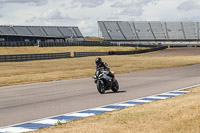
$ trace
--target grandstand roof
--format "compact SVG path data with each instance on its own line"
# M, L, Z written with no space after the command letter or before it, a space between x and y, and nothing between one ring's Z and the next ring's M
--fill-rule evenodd
M183 41L188 40L200 40L200 32L199 34L200 28L200 23L198 22L180 22L182 21L173 22L167 21L169 22L151 21L99 21L98 24L102 33L102 36L108 41L133 41L137 40L138 41L149 40L153 41L160 40L162 41L179 40Z
M0 25L0 35L18 36L22 36L39 37L44 37L61 38L83 38L83 36L78 27L73 26L75 27L59 26L20 26L4 25Z

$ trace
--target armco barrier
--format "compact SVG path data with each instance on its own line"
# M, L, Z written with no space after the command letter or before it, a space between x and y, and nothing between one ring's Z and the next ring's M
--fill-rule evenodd
M18 41L14 41L12 42L0 42L0 47L14 47L27 46L34 46L34 42L30 42Z
M74 52L74 57L81 57L94 56L102 56L109 55L109 52Z
M84 41L82 42L56 42L58 43L52 42L42 42L38 45L41 47L47 47L62 46L118 46L114 44L109 43L111 42L99 41Z
M122 55L135 54L139 54L144 53L151 52L164 49L168 48L165 46L161 46L163 47L155 47L148 49L139 50L131 51L111 51L110 50L109 55Z
M69 52L65 52L67 53L55 53L37 54L27 54L9 55L0 55L0 62L24 61L37 60L55 59L66 58L70 58L71 53ZM165 46L161 46L163 47L155 47L148 49L132 51L119 51L101 52L74 52L74 56L75 58L78 57L97 56L114 55L121 55L136 54L145 53L160 50L168 48Z
M54 47L69 46L118 46L117 44L113 44L109 42L103 41L91 41L75 42L40 42L40 44L39 45L33 42L24 42L18 41L15 41L11 42L0 42L0 47L13 47L28 46L32 46L47 47Z
M0 42L0 47L14 47L27 46L31 46L48 47L52 47L69 46L117 46L138 47L153 47L157 46L152 44L151 45L147 44L143 45L145 44L137 43L139 44L132 42L134 43L129 43L125 42L121 43L115 42L99 41L88 41L72 42L40 42L39 44L32 42L17 41L13 41L11 42Z
M70 58L70 52L67 52L63 53L52 53L36 54L25 54L9 55L0 55L0 62L9 62L24 61L39 60L54 59L66 58Z
M151 48L158 47L158 45L149 45L145 44L147 45L141 44L129 44L123 43L125 44L119 44L116 46L129 47L150 47Z
M160 50L168 48L165 46L161 46L163 47L154 47L147 49L140 50L130 51L117 51L101 52L74 52L74 57L79 57L94 56L98 56L113 55L121 55L136 54L144 53Z

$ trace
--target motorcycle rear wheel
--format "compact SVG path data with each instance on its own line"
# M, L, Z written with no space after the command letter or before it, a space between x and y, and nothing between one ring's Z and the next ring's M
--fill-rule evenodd
M104 84L102 84L98 79L97 84L97 89L100 94L104 94L105 92L105 88Z

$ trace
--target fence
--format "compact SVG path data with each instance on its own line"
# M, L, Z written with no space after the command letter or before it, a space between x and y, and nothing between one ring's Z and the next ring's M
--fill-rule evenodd
M70 58L71 54L70 52L67 52L63 53L56 53L38 54L27 54L9 55L0 55L0 62L24 61L37 60L55 59L66 58ZM168 48L165 46L161 46L163 47L155 47L147 49L142 50L128 51L119 51L101 52L74 52L74 56L75 58L78 57L95 56L115 55L121 55L136 54L145 53L160 50Z
M147 49L140 50L130 51L117 51L101 52L74 52L74 57L79 57L94 56L98 56L113 55L123 55L134 54L138 54L150 52L156 51L168 48L165 46L161 46L163 47L155 47Z
M0 47L14 47L27 46L34 46L34 42L27 42L21 41L17 41L15 42L0 42Z
M109 52L74 52L74 57L80 57L93 56L102 56L109 55Z
M70 58L70 54L71 54L70 52L66 52L64 53L55 53L39 54L26 54L10 55L0 55L0 62L5 62L24 61L36 60L40 60L55 59L66 58Z
M123 55L134 54L138 54L150 52L156 51L160 50L165 49L168 47L166 46L162 46L160 47L155 47L148 49L139 50L131 51L111 51L110 50L109 55Z
M82 42L41 42L39 46L42 47L47 47L62 46L118 46L115 44L111 44L110 42L100 41L84 41Z
M158 43L159 44L162 44L164 46L185 47L189 46L200 47L200 43L198 42L159 42L135 42L137 41L131 42L117 42L99 41L81 41L77 42L40 42L39 45L41 47L52 47L69 46L113 46L136 47L156 47ZM0 41L0 47L12 47L29 46L38 46L38 44L32 41L28 42L21 41L3 42Z
M31 46L48 47L53 47L70 46L122 46L127 47L125 46L130 47L155 47L155 45L143 44L139 44L138 42L138 44L133 42L131 43L125 42L121 43L117 42L98 41L90 41L74 42L40 42L39 45L33 42L24 42L18 41L20 42L0 42L0 47L14 47L27 46Z
M47 47L62 46L105 46L103 47L110 46L116 46L131 47L157 47L157 45L152 43L153 44L145 44L133 43L135 42L130 43L122 42L124 43L115 42L99 41L84 41L82 42L41 42L39 46L42 47Z
M20 42L0 42L0 47L13 47L28 46L32 46L47 47L52 47L67 46L117 46L117 44L111 44L110 42L100 41L91 41L75 42L40 42L39 45L33 42L24 42L18 41Z

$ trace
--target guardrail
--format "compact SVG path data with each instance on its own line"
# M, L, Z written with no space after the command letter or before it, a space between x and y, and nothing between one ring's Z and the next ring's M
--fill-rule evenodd
M152 42L150 41L146 42L142 41L126 42L120 42L100 41L88 41L70 42L41 42L38 44L32 41L27 42L23 41L19 41L1 42L0 40L0 47L13 47L28 46L32 46L47 47L51 47L68 46L123 46L140 47L155 47L155 45L162 44L164 46L176 46L174 47L181 46L179 47L194 46L198 47L200 46L200 42Z
M138 54L150 52L156 51L168 48L166 46L162 46L160 47L155 47L147 49L140 50L128 51L117 51L101 52L74 52L74 57L79 57L94 56L98 56L113 55L123 55L134 54Z
M0 62L10 62L23 61L40 60L55 59L66 58L70 58L71 56L71 52L66 52L64 53L53 53L35 54L25 54L7 55L0 55ZM100 52L74 52L74 56L75 58L79 57L96 56L116 55L121 55L136 54L145 53L160 50L168 48L166 46L162 46L160 47L155 47L148 49L139 50L131 51L118 51Z
M70 54L71 54L70 52L67 52L63 53L52 53L36 54L24 54L8 55L0 55L0 62L9 62L24 61L39 60L55 59L66 58L70 58Z
M126 46L131 47L129 46L134 47L155 47L155 44L150 44L152 45L147 44L135 43L134 42L130 43L122 42L124 43L116 42L99 41L90 41L74 42L41 42L38 44L37 44L33 42L24 42L19 41L15 42L0 42L0 47L14 47L27 46L31 46L48 47L53 47L74 46Z
M39 47L50 47L59 46L57 47L62 46L118 46L115 44L111 44L110 42L102 41L84 41L82 42L41 42L39 45Z
M109 55L109 52L74 52L74 57L81 57L94 56L102 56Z
M0 47L14 47L27 46L34 46L34 42L29 41L31 42L18 41L14 41L12 42L0 42Z
M139 54L144 53L151 52L159 50L165 49L168 47L166 46L162 46L160 47L155 47L148 49L139 50L131 51L111 51L110 50L109 55L122 55L135 54Z
M40 42L39 44L32 42L24 42L19 41L15 42L0 42L0 47L13 47L28 46L32 46L47 47L53 47L68 46L117 46L117 44L111 44L110 42L102 41L90 41L74 42Z
M200 47L200 44L195 44L189 43L191 44L162 44L163 46L167 46L168 48L173 47Z

